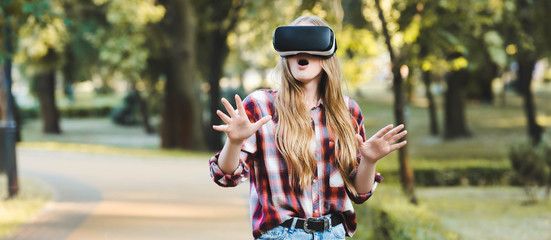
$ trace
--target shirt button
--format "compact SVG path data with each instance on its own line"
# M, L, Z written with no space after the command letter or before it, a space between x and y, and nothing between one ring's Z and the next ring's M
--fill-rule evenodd
M316 183L318 181L315 179L313 179L313 183Z

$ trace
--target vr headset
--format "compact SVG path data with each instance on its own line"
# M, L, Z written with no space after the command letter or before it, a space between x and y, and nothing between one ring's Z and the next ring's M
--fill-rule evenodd
M287 57L299 54L300 53L305 53L324 58L328 58L334 55L337 48L336 40L332 29L325 26L281 26L275 29L273 37L273 46L277 53L282 57Z

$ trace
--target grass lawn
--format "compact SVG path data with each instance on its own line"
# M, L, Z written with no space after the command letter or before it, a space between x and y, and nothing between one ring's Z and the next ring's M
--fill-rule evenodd
M551 239L551 199L541 200L538 204L524 205L526 199L522 188L501 186L493 187L467 187L460 187L416 188L416 196L418 197L420 210L430 211L429 215L436 215L445 232L450 232L448 239L466 239L489 240L496 239L505 240L528 239ZM383 204L388 204L402 197L399 186L392 184L382 184L376 191L372 198L364 205L356 206L360 212L365 212L362 208ZM358 219L359 224L373 220L359 214ZM360 232L357 239L363 239L367 233ZM396 205L390 205L399 208L401 207ZM422 237L413 239L425 239Z
M520 239L551 239L551 200L543 200L536 204L529 205L523 204L526 199L522 188L502 187L448 187L444 188L421 188L417 190L419 201L441 218L444 227L459 234L462 239L509 239L513 240Z
M12 199L6 200L7 194L7 182L5 174L0 174L0 200L0 238L2 238L10 235L17 226L33 218L37 213L41 209L52 199L51 191L41 184L33 180L20 177L20 191L17 197Z

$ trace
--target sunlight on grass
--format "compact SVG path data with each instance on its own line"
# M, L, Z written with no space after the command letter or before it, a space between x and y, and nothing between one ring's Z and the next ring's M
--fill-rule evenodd
M445 227L460 234L462 239L551 239L551 201L547 200L534 205L524 205L525 197L522 188L508 187L443 187L441 188L421 188L417 189L417 195L421 203L439 215Z
M51 200L52 195L48 188L33 180L24 178L20 179L20 193L14 199L6 200L7 192L5 186L7 186L5 174L0 174L0 199L0 238L8 236L14 231L17 226L30 220Z
M529 239L551 239L551 199L541 201L534 205L524 205L525 198L522 187L447 187L417 188L416 193L419 203L418 210L425 209L428 219L434 219L435 223L442 224L445 231L451 234L445 239L500 239L504 240ZM406 202L398 184L381 184L366 205L374 205L389 204L389 200ZM373 220L368 218L363 209L370 206L358 205L358 223L361 225ZM389 205L400 208L400 204Z
M549 127L550 125L551 127L551 116L544 115L540 115L538 116L537 117L537 122L543 126Z

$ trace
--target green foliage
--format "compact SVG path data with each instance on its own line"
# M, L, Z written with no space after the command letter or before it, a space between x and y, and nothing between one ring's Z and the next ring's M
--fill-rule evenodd
M18 49L20 33L17 30L25 27L29 28L33 25L40 24L43 26L36 26L48 28L46 21L55 16L52 5L47 1L34 0L18 1L8 0L0 2L0 37L1 41L0 50L0 62L3 62L3 58L12 58ZM52 34L55 34L55 29L49 28L48 36L35 36L39 38L46 38L47 43L52 43L49 41L53 37ZM44 56L44 45L43 41L38 41L38 53L39 57ZM26 45L33 45L33 38L26 40ZM8 42L12 49L6 49L6 45Z
M457 234L446 230L442 225L438 216L433 213L425 205L416 206L409 203L405 198L399 197L391 197L384 195L377 195L377 200L367 204L355 206L357 217L358 215L358 226L356 235L353 237L356 239L379 239L383 240L398 239L404 240L411 239L459 239Z
M414 170L416 185L423 186L449 186L468 185L475 186L498 185L508 184L510 177L510 168L498 168L484 167L473 167L461 169L430 169Z
M521 185L525 187L529 201L534 201L538 198L534 194L533 188L540 186L546 186L551 189L551 145L549 140L545 139L535 146L529 141L521 141L511 146L510 154L509 156L516 179Z
M420 186L478 186L507 185L514 184L513 178L511 172L511 168L508 163L496 160L476 159L458 159L432 160L416 159L412 159L414 174L415 185ZM398 183L400 178L397 167L389 164L387 160L380 164L379 169L385 179L385 183Z
M381 49L377 47L376 40L372 32L366 29L357 29L350 25L346 24L341 31L336 33L336 37L338 42L338 49L337 54L343 62L342 66L345 79L347 79L352 87L358 86L363 83L368 79L379 69L377 65L373 63L373 57L381 52Z
M515 45L518 49L519 54L535 59L537 59L551 56L551 46L548 44L551 39L551 27L544 23L548 21L548 14L551 9L551 4L547 1L512 0L502 0L504 6L501 12L502 20L496 27L504 38L507 45L511 44Z
M59 1L34 1L31 0L22 2L20 14L10 15L13 19L11 24L12 28L17 29L14 33L13 42L15 47L14 62L23 66L27 75L31 75L43 71L47 71L58 68L64 60L63 55L66 43L67 43L68 35L63 9Z
M90 32L84 33L84 37L99 51L99 60L104 71L99 71L110 77L115 73L119 73L128 78L133 79L139 79L140 75L147 68L147 60L150 55L150 49L146 46L147 36L147 25L159 22L164 16L166 10L163 6L157 5L154 2L145 0L97 0L93 2L98 6L105 8L105 18L108 25L102 25L94 32Z
M534 147L530 141L524 141L516 144L511 147L510 155L510 159L513 169L522 183L526 184L543 185L547 183L550 176L550 172L548 168L551 162L548 162L551 157L547 155L550 151L551 147L547 142L543 142Z

